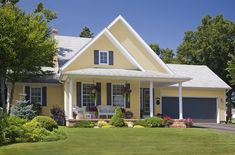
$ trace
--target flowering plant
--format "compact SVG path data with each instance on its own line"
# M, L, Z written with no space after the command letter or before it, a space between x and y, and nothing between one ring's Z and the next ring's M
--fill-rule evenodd
M162 124L166 127L168 127L173 124L174 121L172 120L170 116L165 116L164 115Z
M122 91L123 96L126 96L129 102L130 96L130 94L132 91L129 87L125 86L123 86Z

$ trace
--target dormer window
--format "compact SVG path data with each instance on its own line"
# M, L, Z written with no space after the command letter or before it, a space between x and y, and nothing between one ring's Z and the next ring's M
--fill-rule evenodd
M106 50L108 51L102 50L94 50L94 64L99 65L113 65L114 63L114 56L113 51L110 51Z
M108 60L109 56L109 52L107 51L99 51L99 64L109 64L109 58Z

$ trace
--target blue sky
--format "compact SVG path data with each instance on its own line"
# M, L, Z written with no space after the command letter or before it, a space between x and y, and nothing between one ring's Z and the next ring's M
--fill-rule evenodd
M58 18L51 23L51 27L59 28L59 35L65 35L78 36L84 26L88 26L96 35L115 18L120 14L128 21L131 25L143 38L148 43L158 43L160 47L176 49L182 41L185 31L191 30L195 30L200 23L203 16L208 15L214 16L219 14L223 14L225 18L235 22L235 0L134 0L61 0L20 0L19 6L27 11L30 11L35 8L37 3L43 2L46 7L53 10L58 14Z

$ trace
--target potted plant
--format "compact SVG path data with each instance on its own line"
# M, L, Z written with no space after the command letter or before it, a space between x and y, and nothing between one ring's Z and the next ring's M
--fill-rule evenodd
M90 92L94 101L98 100L97 99L99 89L97 85L93 85L90 90Z
M129 87L125 86L123 86L122 92L123 96L126 96L128 101L130 100L130 95L132 91Z
M124 114L126 119L131 119L133 117L133 113L130 111L126 111Z

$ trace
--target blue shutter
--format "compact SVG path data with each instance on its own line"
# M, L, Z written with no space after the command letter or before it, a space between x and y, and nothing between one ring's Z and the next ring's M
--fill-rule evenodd
M113 59L113 51L109 51L109 65L113 65L114 64Z
M111 83L107 83L107 91L106 89L107 93L107 105L111 105L112 104L111 101L112 92L111 91Z
M94 50L94 64L99 64L99 51L98 50Z
M47 106L47 87L42 87L42 106Z
M30 87L29 86L25 86L25 95L26 93L25 99L26 101L30 101Z
M130 95L128 99L128 96L127 94L125 99L126 101L126 108L130 108ZM128 82L125 87L129 89L130 89L130 84Z
M76 85L77 99L77 105L78 107L82 107L82 103L80 102L82 102L81 97L82 93L81 95L81 82L77 82Z
M101 105L101 84L99 81L97 84L96 82L97 90L97 100L96 105Z

